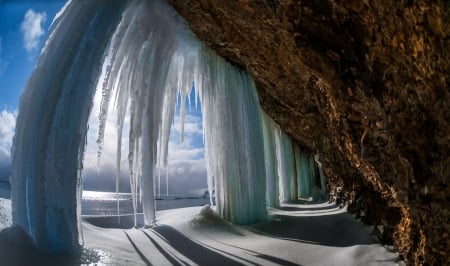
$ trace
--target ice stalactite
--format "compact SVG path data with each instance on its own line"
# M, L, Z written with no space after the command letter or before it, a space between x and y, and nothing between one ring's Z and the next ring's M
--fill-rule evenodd
M115 35L120 33L121 38L112 38L123 42L119 45L111 44L111 47L117 47L115 59L111 69L120 69L121 64L130 64L138 67L131 71L132 75L126 79L134 90L130 91L131 104L130 153L131 180L138 184L144 211L145 223L151 226L155 221L154 194L154 178L157 168L167 167L169 133L173 120L177 94L180 98L181 137L183 130L186 98L194 87L200 100L204 118L205 151L208 163L208 168L210 195L216 195L217 210L224 218L237 223L249 223L266 219L265 200L265 181L264 152L261 122L261 114L255 87L250 77L210 51L197 41L172 10L158 2L148 3L136 2L136 7L132 7L124 13L124 21L128 18L127 13L132 11L133 15L130 22L121 22ZM125 90L127 86L118 86L117 90ZM140 38L138 34L144 34L148 39ZM141 42L141 47L129 48ZM168 183L166 170L166 185ZM112 93L103 93L107 96ZM143 156L138 159L136 155Z
M264 156L260 109L255 87L250 77L210 51L197 41L174 11L167 5L159 1L132 1L124 13L123 18L116 30L109 45L109 60L103 88L103 102L106 107L101 109L100 119L99 144L103 144L103 133L101 129L106 120L108 103L113 94L122 95L116 99L119 121L123 120L125 110L128 105L130 116L129 151L130 180L133 196L133 206L137 206L135 194L139 191L144 213L145 224L150 226L155 223L155 176L159 176L159 169L167 166L169 136L178 95L180 100L181 142L183 138L186 99L193 88L200 101L204 117L204 132L205 146L209 168L210 184L214 183L214 188L210 185L210 195L215 194L218 212L226 219L239 223L249 223L266 219ZM168 178L166 170L166 185L168 188ZM122 149L118 140L118 152Z
M267 216L266 205L278 207L280 201L296 200L304 182L309 190L313 180L303 181L303 174L297 180L298 171L312 171L311 165L302 161L315 162L299 151L299 149L260 108L256 89L251 77L211 51L198 41L175 11L164 1L152 1L134 0L112 1L75 1L68 4L53 25L52 31L33 74L22 97L16 131L13 154L13 205L14 223L20 225L30 234L41 249L47 251L67 250L79 246L79 201L82 164L87 132L87 122L97 81L101 83L102 97L98 143L100 156L104 141L104 129L111 102L117 110L117 179L120 175L121 143L125 120L129 120L128 164L135 220L138 201L142 203L145 225L155 225L155 178L159 169L166 168L166 184L168 187L168 143L178 95L180 99L181 136L183 136L186 98L195 89L195 105L199 99L203 115L203 134L210 196L215 198L216 210L222 217L234 223L247 224L265 220Z

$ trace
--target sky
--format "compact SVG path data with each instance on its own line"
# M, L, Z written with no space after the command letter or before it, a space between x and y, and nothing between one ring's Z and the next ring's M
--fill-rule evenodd
M8 180L10 173L10 153L20 98L27 81L33 70L48 33L55 14L63 7L66 1L54 0L0 0L0 180ZM175 118L174 124L171 134L169 146L169 193L182 193L198 191L206 187L206 175L202 137L201 111L193 106L186 116L184 144L180 142L179 117ZM115 118L114 113L109 114L105 138L105 148L101 159L100 172L98 166L96 141L97 135L100 95L97 94L94 101L94 106L89 123L90 124L84 164L84 189L110 191L116 187L114 182L117 134L115 127ZM126 191L128 186L127 149L127 142L124 137L122 153L122 172L121 187ZM161 191L167 191L163 180L161 187ZM165 174L164 169L161 175L164 181ZM123 136L128 136L126 131ZM158 182L156 186L158 191Z

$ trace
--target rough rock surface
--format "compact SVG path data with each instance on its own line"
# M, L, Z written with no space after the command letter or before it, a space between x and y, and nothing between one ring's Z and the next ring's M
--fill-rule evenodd
M208 46L232 63L249 72L255 80L263 108L304 150L314 153L319 152L329 179L330 188L344 186L343 200L347 200L351 211L362 217L365 222L383 226L382 232L376 232L388 244L392 243L408 264L450 265L450 255L450 107L450 2L442 0L402 0L398 1L364 0L312 0L308 1L278 0L169 0L187 21L194 33Z

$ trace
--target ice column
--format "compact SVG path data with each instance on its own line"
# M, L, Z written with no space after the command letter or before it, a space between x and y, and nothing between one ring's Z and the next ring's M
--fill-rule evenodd
M266 175L264 152L264 144L262 130L262 120L257 93L253 81L248 75L232 66L223 59L212 53L204 52L202 62L205 62L202 71L205 77L202 81L202 106L205 131L205 149L208 173L215 180L215 193L218 211L221 216L234 223L246 224L264 220L267 218L265 197Z
M318 200L322 199L326 192L326 179L321 168L321 165L317 158L301 151L300 147L281 131L278 125L270 118L263 113L263 125L264 147L266 174L266 196L267 206L277 207L282 202L296 201L300 198L307 199ZM319 167L321 190L316 186L316 177L317 173L316 168L316 162Z
M13 222L23 228L31 236L38 248L45 252L77 249L80 245L79 236L81 229L78 219L81 190L81 182L80 175L87 131L87 123L95 88L95 82L100 73L105 48L120 18L123 6L122 1L111 1L106 6L104 1L77 1L68 3L64 12L60 14L53 24L50 35L42 51L36 67L27 84L21 99L14 141L12 163L13 170L12 189Z
M298 193L300 198L309 198L311 195L311 191L313 179L313 172L311 172L310 165L310 156L300 152L300 150L297 146L295 149L295 157L297 173Z
M278 168L279 183L280 195L280 202L294 201L298 199L297 191L296 178L296 167L295 162L294 151L292 142L288 136L286 135L278 128L275 132L276 151L278 162L277 168Z
M275 135L276 133L277 127L274 121L262 112L263 131L264 143L265 166L266 172L266 198L267 206L274 207L279 207L280 203L279 178L277 166L278 164L276 149Z

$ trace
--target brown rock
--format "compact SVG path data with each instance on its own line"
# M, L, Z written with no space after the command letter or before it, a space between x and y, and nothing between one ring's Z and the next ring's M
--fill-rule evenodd
M187 21L194 33L211 48L231 62L251 74L258 89L262 107L305 151L320 152L331 190L343 184L350 210L358 214L365 213L363 221L384 227L381 238L401 253L408 264L450 265L449 223L450 175L450 4L441 0L390 1L332 0L297 1L289 0L269 1L247 0L232 1L202 0L169 0Z

